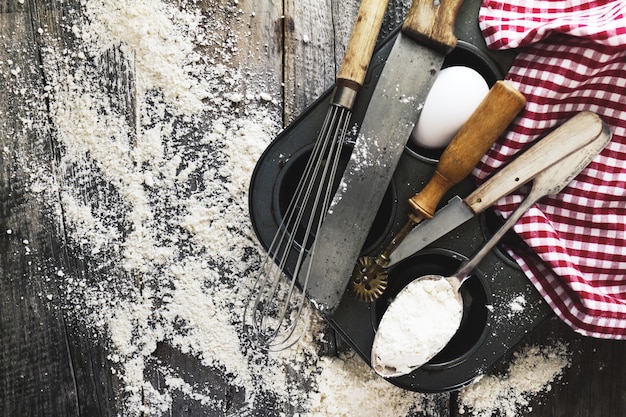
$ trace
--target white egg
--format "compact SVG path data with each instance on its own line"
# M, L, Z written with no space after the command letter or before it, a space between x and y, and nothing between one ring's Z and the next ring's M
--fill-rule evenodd
M489 86L482 76L472 68L460 66L455 66L442 69L439 73L426 99L420 116L411 134L410 139L417 146L430 149L445 147L452 139L471 115L489 91Z

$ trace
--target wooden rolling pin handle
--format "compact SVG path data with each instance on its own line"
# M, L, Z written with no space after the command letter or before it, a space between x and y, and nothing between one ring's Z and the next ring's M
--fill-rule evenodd
M409 200L409 204L413 211L414 215L424 218L431 218L434 214L440 201L446 192L465 178L472 170L486 152L504 131L525 105L526 101L523 95L506 82L497 81L486 96L447 147L441 156L433 176L423 189Z
M348 87L357 91L363 84L380 29L383 21L388 2L388 0L362 0L357 15L346 49L342 63L337 75L337 84Z
M455 20L463 0L414 0L405 20L402 27L402 32L419 42L425 45L442 52L447 53L453 49L456 45L457 39L454 33Z

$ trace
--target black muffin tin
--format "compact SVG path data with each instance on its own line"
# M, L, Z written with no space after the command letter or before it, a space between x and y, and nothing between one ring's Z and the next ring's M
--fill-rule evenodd
M519 268L499 247L489 254L462 288L464 314L460 329L447 346L427 364L406 376L389 379L392 383L405 389L424 392L443 392L461 388L493 367L504 354L553 313ZM488 211L464 224L389 270L389 287L377 301L370 303L360 302L347 290L338 309L325 319L365 361L370 365L371 348L377 325L389 303L402 288L416 277L429 274L449 275L455 272L461 262L479 249L499 224L497 217ZM267 250L279 226L280 220L327 113L330 89L276 138L265 151L255 167L250 186L250 213L255 232ZM377 255L386 245L395 233L406 221L409 210L407 200L424 187L432 175L441 151L421 149L407 145L388 188L382 203L361 254ZM490 85L503 77L514 55L487 50L477 28L478 1L465 1L457 20L458 47L446 58L444 66L462 65L472 67L483 75ZM396 34L397 30L376 49L364 86L353 110L352 123L358 127L363 119L366 108ZM442 201L442 205L453 195L467 196L475 187L468 179L452 188ZM342 161L345 167L354 142L352 137L346 145ZM510 304L520 297L526 302L522 311L513 310ZM305 243L303 233L298 233L299 250ZM287 275L292 276L292 266L284 268Z

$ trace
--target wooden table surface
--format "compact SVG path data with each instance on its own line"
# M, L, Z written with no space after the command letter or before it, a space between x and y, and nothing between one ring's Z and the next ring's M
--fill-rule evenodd
M0 416L108 416L128 413L124 405L124 386L112 370L111 354L106 345L106 334L94 335L94 330L75 320L69 311L51 302L65 293L64 276L88 277L101 272L92 260L68 241L64 211L71 210L63 196L63 184L84 181L84 201L97 204L98 199L117 198L107 184L80 176L77 170L59 169L58 161L65 150L56 140L54 123L50 123L50 103L46 98L47 88L55 77L54 70L58 64L48 52L49 48L78 53L71 22L84 12L86 3L70 0L0 0L0 178ZM249 91L262 91L277 99L285 126L332 84L358 5L356 0L343 1L291 0L280 2L265 0L206 0L195 3L208 19L223 19L220 35L225 43L237 38L236 53L224 65L262 75L249 78L245 88ZM543 344L549 339L565 341L571 354L571 364L551 390L532 399L527 416L573 417L626 416L626 343L581 337L553 318L529 338L528 343ZM221 380L195 356L159 343L152 355L183 370L214 392L216 399L234 402L241 401L239 393ZM109 93L118 96L120 109L133 109L133 90L123 86L134 77L133 69L122 66L114 50L101 61L117 84ZM224 409L198 404L194 399L181 396L161 415L229 415ZM406 12L409 1L391 0L381 37L397 26ZM54 178L36 178L44 184L61 184L58 189L42 198L42 189L33 186L33 178L42 174L33 170L43 162ZM438 416L458 415L457 393L445 394ZM247 411L247 415L293 414L289 409L277 409L277 401ZM211 48L198 48L198 54L211 58ZM160 376L154 374L152 380L158 385ZM241 37L235 38L230 31L239 31ZM329 356L335 352L326 346ZM505 360L499 368L507 369Z

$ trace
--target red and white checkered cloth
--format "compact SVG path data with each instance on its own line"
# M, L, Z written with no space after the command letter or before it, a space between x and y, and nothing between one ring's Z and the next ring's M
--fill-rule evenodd
M477 182L481 182L515 154L577 113L586 110L599 114L611 127L613 138L606 148L558 195L544 198L519 221L514 230L533 249L513 254L528 277L559 317L579 333L600 338L626 339L626 1L554 0L483 0L480 11L479 24L488 46L493 49L519 48L519 53L506 77L527 99L527 107L507 133L487 154L474 172ZM522 194L505 198L497 204L497 208L506 218L522 199Z

